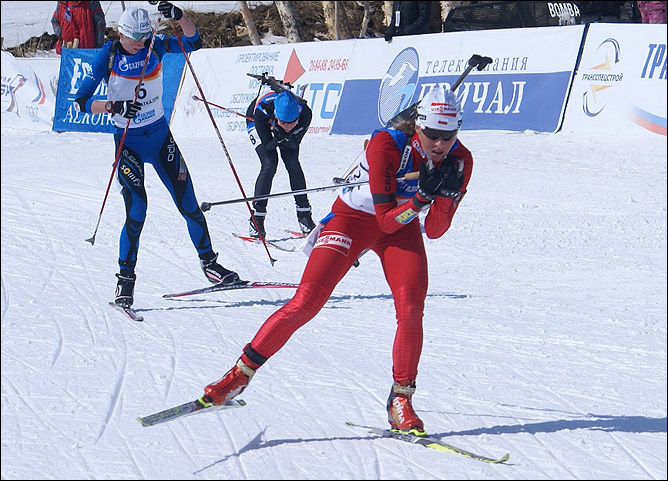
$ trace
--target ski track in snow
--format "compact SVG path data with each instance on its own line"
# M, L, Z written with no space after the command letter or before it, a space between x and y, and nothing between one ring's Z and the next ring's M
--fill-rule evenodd
M370 253L342 280L319 315L298 332L258 373L241 397L249 403L243 409L206 413L143 429L134 418L200 397L204 386L225 374L265 319L294 295L291 289L254 289L163 300L162 294L207 285L181 217L151 167L147 168L148 213L140 246L135 306L146 320L132 323L105 305L114 294L118 236L125 210L113 183L94 246L86 242L95 225L113 161L113 139L101 134L22 133L2 129L2 478L234 479L666 479L666 140L570 133L557 134L462 132L461 139L474 152L474 176L451 229L441 240L425 240L430 264L430 286L425 309L425 337L414 405L432 435L458 447L489 456L512 454L508 465L490 465L373 435L344 425L346 420L382 427L387 424L385 404L391 383L391 350L395 326L393 302L376 257ZM243 204L213 207L206 215L219 261L248 280L298 282L307 258L302 254L272 250L273 267L263 247L238 240L230 232L247 232L248 209ZM193 177L199 202L242 197L216 138L183 139L174 133ZM309 187L329 184L355 161L365 137L313 135L305 138L301 156ZM247 192L251 192L260 165L246 138L232 135L224 139ZM269 200L268 232L297 228L292 198ZM310 194L315 220L327 214L334 192ZM291 189L282 163L274 179L273 193Z

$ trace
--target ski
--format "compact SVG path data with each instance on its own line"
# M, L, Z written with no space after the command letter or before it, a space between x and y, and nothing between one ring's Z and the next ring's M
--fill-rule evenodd
M142 426L147 427L166 422L205 410L210 411L228 409L246 406L245 400L237 399L233 399L220 406L211 403L204 400L204 395L201 398L152 414L142 417L135 418Z
M265 243L269 246L285 252L295 252L297 249L297 247L291 248L280 245L278 242L295 239L295 237L291 237L287 238L270 240L265 238ZM242 234L233 233L233 235L239 239L249 242L257 244L262 244L261 239L255 237L240 235Z
M188 296L192 295L203 294L220 291L231 290L254 288L297 288L299 284L276 282L260 282L240 281L239 283L233 284L217 284L197 289L176 293L164 294L162 298L172 298Z
M124 314L128 318L134 321L140 322L144 320L143 317L138 314L134 309L130 308L125 308L116 304L114 301L109 301L109 305L116 310Z
M308 237L308 234L305 234L301 232L288 230L286 228L286 232L295 238L302 239Z
M446 452L460 455L472 459L488 463L499 464L505 463L509 459L510 455L506 454L500 458L496 459L477 454L451 445L431 436L420 436L395 430L379 428L375 427L356 424L349 421L345 423L350 426L365 429L371 433L387 438L391 438L407 442L424 446L424 447Z

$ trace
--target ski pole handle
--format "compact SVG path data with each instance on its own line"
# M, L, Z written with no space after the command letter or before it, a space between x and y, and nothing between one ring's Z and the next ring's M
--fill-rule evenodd
M493 59L489 57L482 56L477 54L473 54L471 58L469 59L467 68L465 70L455 82L450 89L453 93L459 86L470 72L475 68L480 71L493 61Z

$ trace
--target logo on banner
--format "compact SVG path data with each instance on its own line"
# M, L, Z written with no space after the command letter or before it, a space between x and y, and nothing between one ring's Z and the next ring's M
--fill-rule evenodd
M74 57L72 59L73 63L73 67L72 74L70 81L70 90L69 95L73 95L76 94L81 85L81 83L86 76L92 74L92 67L89 63L82 60L82 58Z
M37 75L33 71L33 76L35 85L38 91L37 96L30 102L40 104L44 104L46 97L46 93L43 84Z
M589 87L583 95L583 110L586 115L590 117L594 117L600 114L604 110L606 103L604 99L605 95L599 93L613 87L619 82L623 81L623 73L615 73L616 66L620 61L620 46L618 41L613 38L608 38L601 43L596 51L600 53L602 62L589 68L589 72L582 73L582 80L590 82Z
M414 48L410 47L405 49L397 55L390 65L387 71L381 80L378 99L378 118L382 125L386 125L394 116L411 105L411 101L415 92L417 87L419 68L419 54Z
M293 49L288 61L285 74L283 79L284 81L292 84L300 78L305 72L305 70L300 61L294 48Z
M3 108L3 112L13 112L20 117L16 93L20 88L24 86L27 80L22 74L17 74L12 78L2 77L2 94L3 104L5 103L5 99L9 96L9 104L7 108Z

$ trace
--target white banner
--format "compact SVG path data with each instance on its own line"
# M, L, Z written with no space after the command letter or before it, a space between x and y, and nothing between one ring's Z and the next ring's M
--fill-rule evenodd
M6 51L1 51L2 127L10 127L34 130L51 130L52 127L59 70L60 58L16 58Z
M668 54L666 44L667 24L590 24L585 45L571 93L563 128L569 131L613 132L639 134L653 136L666 134L667 99L666 94L666 69Z
M207 100L224 108L211 107L221 134L245 132L245 110L258 93L259 83L246 74L267 74L295 85L294 92L306 99L314 114L309 133L368 134L380 127L400 111L421 99L428 90L439 84L452 85L466 68L469 58L474 54L491 57L494 61L482 71L474 70L458 90L464 109L464 130L473 129L556 132L562 121L568 92L582 39L584 26L571 26L446 33L397 37L390 43L380 39L362 39L199 50L191 55L191 62ZM187 67L172 123L174 130L192 135L210 135L214 129L202 102L193 100L193 96L201 96Z
M305 98L313 112L313 117L309 132L322 132L329 133L335 114L355 40L347 40L335 42L317 42L260 46L250 46L199 50L191 54L190 61L207 101L224 108L210 106L220 133L246 133L246 110L260 90L260 83L247 74L266 74L294 85L293 92ZM193 96L202 97L190 70L186 64L183 83L172 119L173 130L193 135L215 135L209 116L202 101L193 100Z

